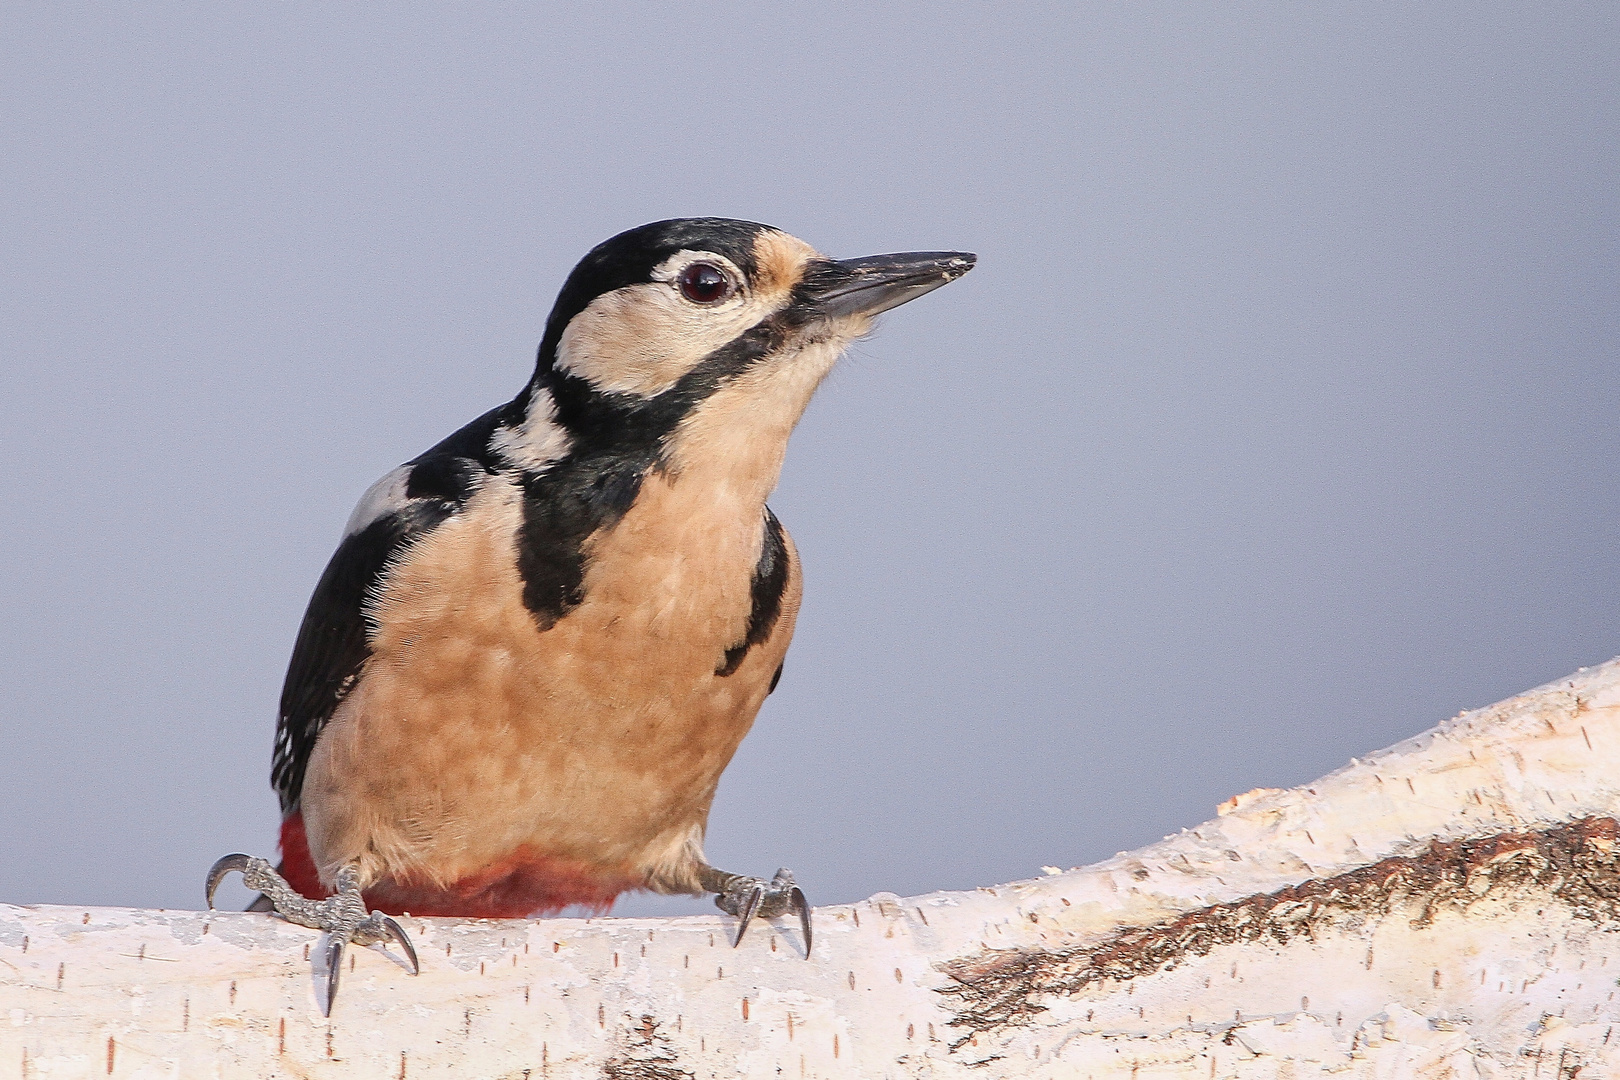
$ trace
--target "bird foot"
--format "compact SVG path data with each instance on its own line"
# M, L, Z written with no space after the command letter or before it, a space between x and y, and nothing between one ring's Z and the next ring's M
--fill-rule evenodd
M805 956L809 956L812 942L811 909L801 888L797 886L790 870L782 867L770 881L741 875L726 875L715 897L716 906L739 919L734 947L739 945L753 917L771 918L795 912L799 915L805 944Z
M233 853L217 861L207 875L206 893L209 910L214 908L214 895L221 880L231 871L240 872L247 887L261 891L275 912L291 922L328 933L321 964L327 973L323 1015L329 1016L336 996L345 946L349 943L366 946L395 940L409 961L412 975L420 973L420 965L413 945L400 924L380 911L368 912L358 884L358 870L347 866L337 874L338 893L321 901L310 900L298 893L266 859Z

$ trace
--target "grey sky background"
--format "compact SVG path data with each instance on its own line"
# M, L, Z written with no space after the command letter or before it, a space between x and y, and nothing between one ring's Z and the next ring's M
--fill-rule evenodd
M1233 792L1301 783L1447 717L1620 653L1620 232L1620 9L1613 4L783 5L361 5L319 4L7 5L0 47L0 350L0 901L197 907L211 860L233 850L272 854L277 814L267 775L279 684L305 602L355 500L374 478L518 391L560 280L589 246L627 227L670 215L717 214L775 223L838 256L948 247L981 255L973 275L894 314L834 372L796 434L775 508L802 550L808 595L783 680L723 781L710 826L709 855L731 871L796 870L815 902L986 884L1095 860L1205 819ZM621 912L702 910L701 901L638 901Z

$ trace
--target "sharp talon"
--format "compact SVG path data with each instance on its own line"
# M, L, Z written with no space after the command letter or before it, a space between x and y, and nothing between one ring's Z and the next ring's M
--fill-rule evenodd
M790 910L796 910L800 917L805 946L805 958L809 959L812 945L811 910L802 889L795 885L790 892Z
M405 932L398 922L391 918L383 917L381 921L384 928L398 943L402 950L410 961L413 975L419 974L420 970L418 958L413 946Z
M739 922L734 948L739 945L753 917L763 900L764 896L764 885L756 883L751 889L738 914Z
M226 874L232 871L242 872L245 876L249 866L250 856L238 853L222 857L209 870L206 880L206 895L207 905L210 910L214 910L214 898L219 884Z
M345 943L344 938L338 933L329 933L325 959L327 974L326 995L323 1010L323 1016L330 1017L338 988Z
M234 853L219 860L210 870L205 884L210 909L220 880L230 871L241 871L246 886L261 890L262 910L272 911L287 922L327 932L321 942L319 955L313 962L314 971L325 973L324 991L317 984L316 991L322 1015L330 1017L341 980L341 970L347 946L385 945L391 940L399 946L413 975L420 973L420 959L408 935L400 924L379 911L367 912L356 869L345 866L337 877L342 889L335 895L318 901L303 897L267 860Z

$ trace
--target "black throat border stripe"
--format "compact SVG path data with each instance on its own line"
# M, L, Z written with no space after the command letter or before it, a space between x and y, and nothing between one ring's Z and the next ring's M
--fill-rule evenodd
M588 558L585 548L588 537L617 523L635 502L646 474L666 466L666 442L681 420L718 389L782 347L792 329L788 320L774 317L761 322L704 359L666 391L650 398L598 391L582 379L543 363L536 377L553 398L558 421L573 438L571 454L541 471L523 473L519 481L525 498L517 553L525 603L541 630L547 630L582 602Z

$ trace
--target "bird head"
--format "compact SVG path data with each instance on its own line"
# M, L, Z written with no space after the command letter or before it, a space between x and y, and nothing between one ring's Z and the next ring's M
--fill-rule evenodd
M663 464L680 467L681 445L726 451L712 444L720 429L755 446L785 440L815 389L848 344L870 330L874 316L958 278L972 268L976 256L955 252L919 252L834 261L806 243L770 226L730 219L690 218L654 222L617 235L590 251L568 276L550 316L540 350L536 379L557 419L580 443L624 446L629 442L657 440Z

